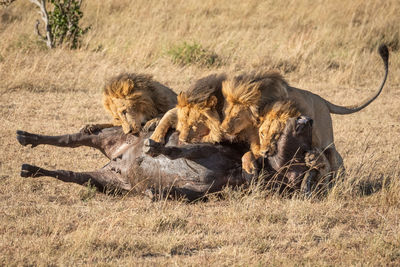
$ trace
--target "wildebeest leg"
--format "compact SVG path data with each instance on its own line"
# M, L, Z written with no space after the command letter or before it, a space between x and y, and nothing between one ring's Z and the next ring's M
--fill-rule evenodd
M108 128L92 134L89 134L82 132L71 134L56 136L49 136L29 133L24 131L19 130L15 133L17 133L17 139L20 144L24 146L30 145L34 147L38 145L45 144L61 147L68 147L73 148L81 146L86 146L93 147L98 149L109 158L112 158L116 156L122 148L122 146L128 137L123 134L121 127L114 127L112 128ZM131 136L128 138L135 138L137 137Z
M314 182L316 179L318 175L318 171L316 170L310 170L304 174L304 177L302 181L300 190L303 195L307 198L310 198L312 194L312 188L313 184L315 186Z
M100 190L104 190L106 188L115 189L119 189L128 191L132 189L132 185L118 173L108 170L100 170L92 172L75 172L63 170L56 170L52 171L48 170L35 166L27 164L23 164L21 167L21 177L36 177L47 176L56 178L61 181L79 184L81 185L85 184L89 182L95 186Z
M303 183L304 182L306 189L305 189L307 192L307 183L309 183L310 189L309 191L311 191L312 179L314 178L314 174L308 175L311 172L308 167L301 163L287 163L289 164L285 166L280 169L278 173L282 175L285 179L283 180L287 180L287 184L286 185L291 189L296 189L302 191L302 187Z

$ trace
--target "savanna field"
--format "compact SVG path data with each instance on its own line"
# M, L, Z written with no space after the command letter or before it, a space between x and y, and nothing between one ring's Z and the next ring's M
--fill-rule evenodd
M18 0L8 6L0 6L0 265L222 265L279 265L342 265L399 266L400 259L400 2L395 0L313 1L216 1L204 0L134 1L122 0L84 1L82 27L91 26L79 48L58 47L50 50L38 38L34 29L35 21L40 18L36 7L27 0ZM143 195L108 195L96 192L92 187L64 183L48 177L23 179L19 175L21 164L28 163L51 169L86 171L102 167L109 160L93 148L22 147L16 140L16 130L52 135L77 132L84 124L109 122L111 118L104 111L101 100L101 89L107 78L122 72L151 73L155 79L179 92L186 90L194 80L211 73L237 73L268 69L280 71L291 85L312 91L336 104L345 105L356 104L374 93L381 81L385 70L376 49L382 43L387 43L390 52L388 81L381 95L365 109L352 115L332 115L336 147L345 160L346 175L325 198L289 198L258 190L251 193L226 189L220 198L211 196L209 201L190 204L183 201L162 199L153 202Z

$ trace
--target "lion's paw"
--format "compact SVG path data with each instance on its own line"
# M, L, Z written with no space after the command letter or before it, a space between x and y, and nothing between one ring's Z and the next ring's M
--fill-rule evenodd
M330 166L329 162L326 157L322 151L316 148L313 148L313 149L307 152L306 152L304 160L305 158L306 167L307 165L310 169L314 169L319 171L321 175L323 175L330 171Z

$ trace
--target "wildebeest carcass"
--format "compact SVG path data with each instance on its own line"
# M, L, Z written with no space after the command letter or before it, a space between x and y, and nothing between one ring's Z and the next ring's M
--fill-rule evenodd
M72 147L87 146L96 148L109 158L110 162L101 169L89 172L77 172L62 170L48 170L28 164L22 164L21 177L31 177L50 176L66 182L85 184L89 182L100 189L110 188L125 191L143 192L148 189L183 197L194 200L208 193L219 191L225 186L241 186L249 181L242 176L241 159L244 149L234 144L178 144L178 134L174 132L168 134L166 145L162 146L146 141L152 133L142 133L138 136L129 134L124 134L120 126L100 130L90 134L83 132L58 136L49 136L33 134L22 131L17 131L17 139L22 146L30 145L34 147L38 145L45 144L62 147ZM285 132L282 136L277 148L278 154L266 161L265 167L267 171L278 171L289 161L296 157L298 164L286 168L283 176L291 180L303 180L304 175L310 169L304 164L300 164L304 158L307 149L311 148L311 138L310 131L312 124L310 119L298 118L291 118L287 124Z

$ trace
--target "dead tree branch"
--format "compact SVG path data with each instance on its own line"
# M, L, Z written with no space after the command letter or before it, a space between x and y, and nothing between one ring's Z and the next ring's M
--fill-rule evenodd
M53 48L54 44L53 43L53 37L51 31L51 26L49 23L49 19L48 12L47 12L45 0L28 0L31 2L36 5L40 8L40 12L43 22L44 20L46 32L46 37L44 38L46 41L46 43L49 48ZM35 27L35 28L38 35L43 38L44 37L40 34L38 26L39 26L38 20Z
M46 36L45 38L40 32L39 25L40 25L40 21L38 20L36 20L35 29L37 35L44 40L46 40Z

